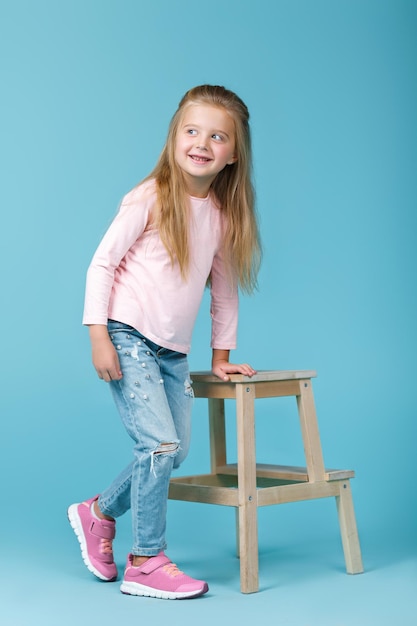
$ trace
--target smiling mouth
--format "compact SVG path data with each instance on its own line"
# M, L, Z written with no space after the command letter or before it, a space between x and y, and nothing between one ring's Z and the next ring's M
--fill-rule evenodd
M197 163L207 163L211 161L212 159L209 158L196 155L189 155L192 160Z

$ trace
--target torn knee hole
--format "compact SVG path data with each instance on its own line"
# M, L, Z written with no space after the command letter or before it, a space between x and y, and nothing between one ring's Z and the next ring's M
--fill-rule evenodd
M174 452L179 448L179 444L177 443L161 443L158 447L154 452L154 454L158 455L166 453L170 453Z

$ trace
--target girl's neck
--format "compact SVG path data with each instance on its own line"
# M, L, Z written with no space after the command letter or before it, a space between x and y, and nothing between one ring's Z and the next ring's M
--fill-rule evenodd
M203 195L204 194L199 195L201 194L191 193L189 192L188 194L190 198L200 199L203 200L207 198L209 194L207 191L207 193Z
M187 193L192 197L199 198L203 199L207 197L209 193L210 186L206 186L202 188L191 186L193 187L187 186Z
M211 185L214 179L206 180L187 180L187 177L185 177L185 181L186 187L187 192L190 196L198 198L205 198L208 196Z

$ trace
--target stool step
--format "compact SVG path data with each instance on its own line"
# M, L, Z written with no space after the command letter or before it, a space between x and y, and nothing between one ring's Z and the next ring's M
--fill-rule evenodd
M272 478L286 481L309 482L307 467L261 464L256 464L256 476L259 478ZM326 481L342 480L354 478L355 474L353 470L325 469L324 477ZM237 463L233 464L228 464L217 468L219 474L233 475L237 475Z
M174 478L170 480L169 497L171 499L238 507L240 506L238 478L236 474L207 474ZM257 477L256 484L256 495L253 493L257 506L262 506L337 496L348 486L349 480L339 480L311 482L296 480L285 480L270 476L268 477Z
M175 478L171 478L169 489L169 499L187 501L238 507L239 505L239 495L237 487L237 479L233 476L223 476L215 474L207 474Z

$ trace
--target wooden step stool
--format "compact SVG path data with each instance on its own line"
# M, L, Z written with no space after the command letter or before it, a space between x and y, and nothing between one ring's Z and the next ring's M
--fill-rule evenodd
M325 469L323 459L313 395L311 378L316 376L315 371L260 371L251 378L239 374L231 375L229 382L223 382L210 372L195 372L191 374L195 398L208 398L210 439L211 473L171 479L169 494L171 499L231 506L236 507L238 553L240 557L241 592L246 593L258 592L258 558L257 507L334 496L336 500L347 573L355 574L363 572L361 553L349 480L354 477L354 471ZM298 467L260 464L256 462L255 443L255 398L296 396L307 467ZM237 464L227 464L224 399L236 399L237 444Z

